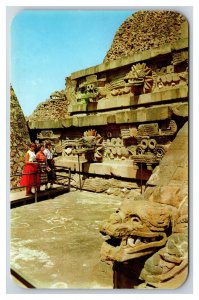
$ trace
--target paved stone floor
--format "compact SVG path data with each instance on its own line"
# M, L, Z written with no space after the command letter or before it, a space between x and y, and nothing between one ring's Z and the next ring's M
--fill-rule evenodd
M100 250L103 240L103 238L99 232L99 224L110 216L120 204L120 199L99 194L83 191L70 191L72 192L58 196L53 199L18 207L11 210L11 251L10 255L11 263L11 267L21 274L24 278L37 288L59 288L80 289L84 288L88 289L112 289L112 270L110 266L100 261Z

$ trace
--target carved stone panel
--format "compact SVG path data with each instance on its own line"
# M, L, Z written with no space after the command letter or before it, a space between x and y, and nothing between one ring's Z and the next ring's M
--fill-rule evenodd
M131 67L131 71L125 76L125 81L127 82L127 86L130 86L132 90L133 94L137 95L138 94L152 92L153 82L152 70L144 63L137 63Z
M76 94L76 98L77 102L85 103L98 101L101 98L106 96L106 90L104 87L106 79L106 78L97 79L97 75L89 75L91 76L87 76L84 81L77 86Z

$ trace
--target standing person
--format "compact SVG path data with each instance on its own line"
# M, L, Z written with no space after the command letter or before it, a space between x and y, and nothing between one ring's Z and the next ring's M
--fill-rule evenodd
M33 187L38 190L39 190L40 186L40 177L38 173L38 164L36 161L35 148L35 144L33 143L31 143L28 150L25 155L25 165L22 172L22 176L20 182L20 186L25 186L26 188L26 196L32 195L31 188Z
M40 178L40 183L41 185L44 184L46 185L48 181L47 170L47 166L46 157L44 153L44 146L43 144L39 144L38 146L37 144L37 148L36 159L39 164Z
M52 147L50 142L47 142L45 148L44 153L46 157L47 161L47 169L48 181L50 184L50 188L54 187L53 186L53 184L56 178L56 175L54 169L55 169L54 164L53 156L52 151Z

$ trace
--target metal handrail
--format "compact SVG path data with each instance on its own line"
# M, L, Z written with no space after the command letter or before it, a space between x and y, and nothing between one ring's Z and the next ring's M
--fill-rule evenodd
M13 173L9 176L11 177L15 177L25 175L29 175L33 174L35 175L34 178L34 183L30 185L24 185L15 187L11 187L10 190L22 189L21 188L32 186L30 187L35 187L37 186L36 177L37 174L41 174L41 170L38 170L40 171L25 173L23 173L23 171L20 173ZM67 167L61 166L55 166L55 173L56 171L56 167L60 167L64 169L67 169L68 171L68 176L57 175L60 177L68 178L68 189L70 192L70 187L71 187L70 183L71 179L71 169ZM35 202L37 202L37 189L35 189Z

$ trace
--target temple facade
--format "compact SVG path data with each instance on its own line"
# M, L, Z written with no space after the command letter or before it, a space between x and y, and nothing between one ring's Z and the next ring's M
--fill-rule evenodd
M28 123L32 139L42 142L49 140L53 143L56 165L70 167L73 173L73 185L87 190L116 195L126 195L131 197L132 193L143 190L154 169L158 165L168 150L179 130L188 119L188 23L179 13L163 11L157 12L142 11L135 14L124 22L117 32L111 48L107 54L102 64L72 73L66 80L66 86L65 90L53 93L48 101L41 103L29 118ZM133 42L129 42L125 49L118 46L119 40L123 46L127 38ZM140 23L140 28L135 40L131 39L135 34L135 29ZM152 13L154 20L153 32L149 26ZM168 25L169 21L174 22L173 17L175 21L175 27ZM138 35L142 40L138 46ZM168 35L161 35L163 31ZM139 48L141 44L147 46ZM80 171L81 177L77 176Z
M65 80L65 89L52 93L47 101L40 103L26 123L13 90L11 89L11 163L13 172L23 168L22 149L31 141L52 143L56 166L71 168L71 185L77 188L107 195L114 195L123 199L121 206L110 218L101 225L101 233L109 238L103 243L101 251L101 260L113 264L114 288L159 288L170 289L180 287L187 279L188 269L188 117L189 107L188 70L189 54L188 21L180 14L173 11L139 11L127 19L116 32L113 42L102 64L72 73ZM23 126L22 136L17 133ZM64 183L64 179L59 179L59 183Z

